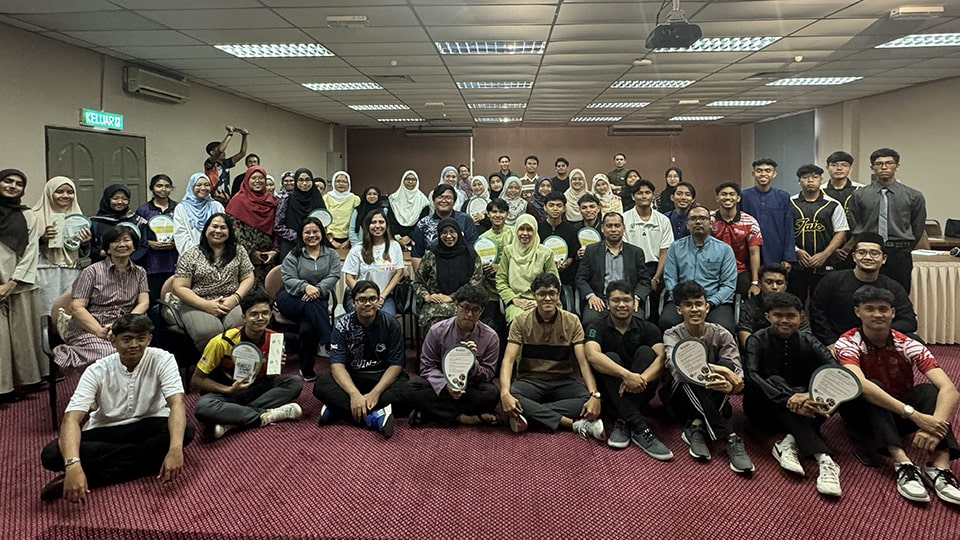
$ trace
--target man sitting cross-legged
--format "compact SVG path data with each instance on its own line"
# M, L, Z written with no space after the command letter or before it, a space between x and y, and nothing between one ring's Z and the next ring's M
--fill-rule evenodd
M664 366L663 342L659 328L635 314L637 300L630 284L622 280L609 282L605 293L609 310L601 320L587 327L585 348L588 362L597 372L597 379L602 387L604 408L610 418L615 418L614 428L608 440L608 446L618 449L626 448L632 441L653 458L666 461L672 459L673 453L656 436L647 425L640 410L655 396L658 381Z
M747 338L744 356L744 368L747 375L743 403L744 411L749 420L759 427L779 432L787 431L787 435L773 446L772 453L783 469L801 475L805 474L800 459L812 457L818 461L819 473L815 488L822 494L839 497L842 493L839 480L840 469L829 454L829 449L820 434L820 428L826 418L824 404L810 399L808 386L812 373L821 366L838 364L830 352L809 333L799 331L803 305L797 297L788 293L779 292L765 295L766 316L771 325L752 334Z
M537 307L519 314L510 327L507 347L500 373L500 395L502 407L514 432L525 431L528 419L554 431L561 427L570 428L584 438L591 436L601 441L604 437L603 423L600 419L601 396L584 352L584 336L581 324L575 315L559 308L560 281L555 274L540 274L533 281L531 287ZM584 382L573 379L572 351ZM511 381L516 363L516 379Z
M499 337L492 328L480 321L486 303L487 293L481 286L467 285L454 293L453 298L456 308L455 316L437 323L430 328L423 342L420 359L420 373L423 379L410 382L411 398L414 408L409 417L411 427L427 421L435 421L443 426L460 424L496 423L496 416L492 413L498 402L499 392L492 381L496 375L500 345ZM463 343L476 354L476 362L468 375L464 390L453 389L447 381L442 369L442 357L450 348Z
M303 411L295 401L301 393L302 383L298 376L265 376L271 336L274 332L266 328L271 316L270 297L258 287L241 298L242 326L229 329L209 341L191 379L191 384L203 394L197 402L194 413L198 420L206 426L208 434L218 439L233 429L246 429L268 425L278 421L299 419ZM247 342L257 346L264 360L255 367L253 373L240 378L232 353L234 346L242 342Z
M672 380L665 382L660 391L660 399L672 412L675 418L685 423L681 439L688 444L690 455L696 459L706 461L712 457L706 441L707 436L715 440L725 437L730 468L739 473L748 473L754 471L754 466L747 453L742 440L733 430L730 422L731 408L727 397L743 389L739 351L732 335L719 324L705 322L710 308L703 287L693 281L682 281L673 289L676 308L684 322L670 328L664 334L664 350L667 365L670 369ZM686 382L678 372L672 360L672 350L682 339L694 338L703 342L707 350L707 361L714 373L704 387Z
M62 472L41 490L41 499L49 501L63 497L72 502L84 502L89 488L115 484L154 474L165 483L176 480L183 465L183 448L193 440L194 428L186 422L182 385L175 358L168 352L148 346L154 328L146 314L127 314L119 317L113 324L108 338L117 352L90 365L84 372L68 405L61 424L60 437L45 446L41 453L41 464L48 470ZM89 413L89 417L81 430L81 423Z
M894 463L897 490L903 497L916 502L928 502L929 496L921 478L932 485L939 498L948 503L960 504L960 490L957 479L950 469L950 461L960 458L960 447L950 425L959 398L957 388L924 345L891 328L894 315L894 295L888 290L866 284L854 293L855 312L862 325L843 334L836 343L835 354L839 361L859 377L862 385L862 398L841 406L841 413L849 428L870 439L876 449L888 452ZM904 437L913 432L912 444L928 454L928 462L921 471L910 459L905 450L909 443ZM914 367L928 379L930 383L914 384Z

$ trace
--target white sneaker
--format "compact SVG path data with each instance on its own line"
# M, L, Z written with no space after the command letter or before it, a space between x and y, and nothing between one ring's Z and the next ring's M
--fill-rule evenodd
M592 420L580 419L573 422L572 430L585 439L591 437L601 441L605 440L604 433L604 427L601 419Z
M925 503L930 501L929 495L921 479L921 473L918 467L914 464L910 462L893 464L897 475L896 479L897 491L905 498L912 501Z
M302 415L302 408L296 403L289 403L280 407L264 411L261 415L261 426L265 426L279 421L288 420L294 420L300 418Z
M819 462L819 474L816 484L816 488L819 493L829 496L840 497L842 493L839 479L840 467L834 462L830 456L824 455Z
M772 449L772 453L775 458L783 469L802 476L805 472L800 462L797 446L793 435L787 435L784 439L775 443Z
M233 425L224 425L218 424L214 426L213 435L214 439L218 439L223 437L227 433L232 430L237 426Z
M950 469L942 469L932 466L926 466L924 469L924 478L933 488L938 497L945 502L957 505L960 505L960 490L957 479Z

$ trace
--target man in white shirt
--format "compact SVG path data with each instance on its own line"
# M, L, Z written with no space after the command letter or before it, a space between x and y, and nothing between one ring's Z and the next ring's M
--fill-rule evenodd
M659 296L658 291L662 283L664 266L668 249L674 240L674 236L669 218L652 208L655 192L655 186L649 180L641 178L636 185L636 190L633 195L635 206L634 211L625 212L623 217L625 226L624 241L642 248L646 259L647 270L651 278L651 290L653 295L650 302L656 302Z

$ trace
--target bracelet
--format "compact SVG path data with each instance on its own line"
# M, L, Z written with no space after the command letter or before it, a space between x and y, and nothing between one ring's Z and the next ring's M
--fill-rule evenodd
M239 304L242 299L241 295L237 292L236 292L232 294L231 297L235 296L237 300L238 304Z

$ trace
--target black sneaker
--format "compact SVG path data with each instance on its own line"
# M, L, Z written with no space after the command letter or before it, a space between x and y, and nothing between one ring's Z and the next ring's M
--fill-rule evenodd
M41 500L47 502L54 501L61 498L63 495L65 474L59 474L42 488L40 495Z
M727 440L727 451L729 459L730 468L737 473L749 473L754 471L755 467L746 451L743 441L737 434L730 434Z
M607 441L608 446L615 449L623 449L629 446L630 442L631 431L630 430L623 419L617 419L613 429Z
M680 438L689 446L689 453L693 458L706 461L711 459L711 454L707 445L705 434L701 425L688 424L684 429Z
M317 377L316 373L312 370L306 370L300 369L300 375L304 382L311 382L316 381Z
M641 431L634 431L631 436L631 440L650 456L661 461L668 461L673 459L674 455L670 449L661 441L657 437L648 427Z

